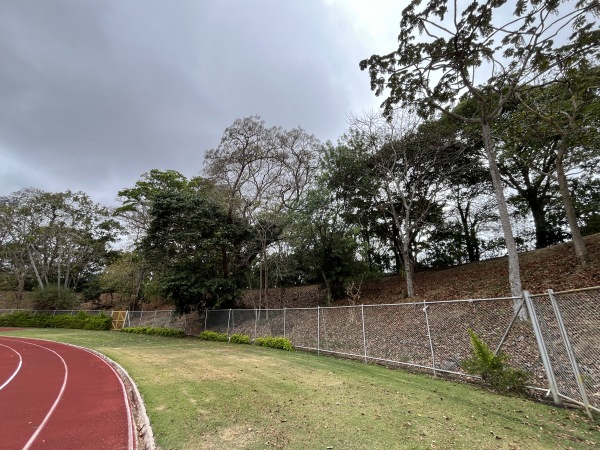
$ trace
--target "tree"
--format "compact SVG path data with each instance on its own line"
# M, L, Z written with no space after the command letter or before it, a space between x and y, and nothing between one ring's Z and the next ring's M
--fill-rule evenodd
M143 283L140 279L144 274L140 269L140 252L127 252L122 254L116 259L104 268L103 272L99 275L98 279L99 291L105 293L109 293L112 299L114 293L118 294L121 300L127 304L127 309L131 311L135 311L139 310L139 301L140 287Z
M212 181L223 190L228 222L232 223L235 214L249 221L259 233L260 248L254 253L249 253L249 265L258 255L260 260L260 281L261 298L267 302L268 274L268 247L279 239L281 234L289 222L289 212L295 210L305 195L314 175L317 153L320 143L316 138L300 128L285 130L279 127L266 127L264 121L258 115L235 120L233 124L225 130L219 146L206 152L205 159L205 172Z
M36 281L39 290L53 284L58 289L76 289L82 287L91 273L99 272L110 252L109 244L115 241L118 224L111 218L109 209L95 203L83 192L50 193L33 189L23 189L0 199L0 220L2 224L2 245L5 265L12 271L17 281L17 289L21 292L28 277Z
M357 260L356 230L349 224L344 221L341 214L342 206L340 201L331 195L329 191L321 186L310 191L301 210L296 217L296 225L295 256L299 261L300 269L304 274L303 278L308 282L321 280L327 290L327 302L342 298L345 294L345 283L348 278L365 269Z
M398 49L386 55L374 55L360 62L360 68L369 70L372 90L378 95L387 94L382 106L388 117L397 105L415 108L422 116L429 116L435 109L467 123L479 124L498 206L500 218L509 258L509 278L512 296L521 297L521 284L518 255L497 162L496 151L492 138L491 124L499 117L506 103L514 97L517 90L527 80L539 76L550 69L550 53L556 48L555 37L563 28L572 27L575 31L564 50L572 53L585 51L600 41L588 21L587 14L598 11L598 2L593 0L572 2L551 0L515 1L513 11L509 11L505 1L472 2L461 8L458 3L445 0L429 0L420 11L421 0L413 0L402 13ZM455 103L463 94L470 96L478 105L477 115L461 116L451 111ZM563 4L574 7L567 14L562 13ZM507 22L500 22L500 18L512 12ZM478 85L482 78L490 81L482 87ZM423 35L423 39L417 42L417 34Z
M368 159L377 177L375 188L383 194L379 204L391 218L394 226L398 231L397 248L402 257L402 262L407 284L407 297L414 297L413 276L416 250L414 246L417 237L424 229L439 208L440 195L447 187L450 174L463 169L459 162L463 149L462 145L454 140L454 135L444 135L441 131L421 126L419 118L406 112L397 113L387 121L380 115L367 116L361 119L356 118L352 121L355 131L352 143L362 149L364 157Z
M150 225L141 247L150 267L163 295L173 301L178 311L183 312L215 307L229 307L234 305L244 278L244 272L239 270L224 269L224 261L230 264L242 258L238 255L244 251L245 244L253 241L255 237L246 221L236 216L228 220L227 210L214 198L201 191L189 189L160 191L155 197L150 212Z
M518 100L514 99L506 103L500 116L492 125L492 131L498 153L498 166L501 178L508 187L516 191L516 196L509 198L509 202L523 203L533 219L535 230L536 249L561 242L562 236L559 229L550 222L547 216L549 207L556 190L552 175L554 164L554 143L542 136L530 120L531 114L520 107ZM469 137L471 146L485 156L481 134L476 132L471 124L462 123L462 128ZM454 110L458 115L465 116L476 114L477 103L471 98L462 100Z
M181 191L182 190L197 189L212 190L212 184L201 177L193 177L189 180L178 171L153 169L141 175L133 187L123 189L118 192L118 199L122 205L115 210L115 216L121 219L130 239L129 246L132 256L129 262L130 269L136 271L132 278L135 282L134 291L131 295L131 306L136 310L145 284L149 281L148 265L140 249L142 241L146 235L150 226L151 218L150 212L157 196L169 190Z
M131 244L135 247L144 237L150 224L150 212L154 199L159 193L169 189L183 189L199 181L195 178L189 181L180 173L174 170L161 171L157 169L153 169L141 175L141 179L137 181L133 187L121 189L118 193L118 199L121 203L120 207L116 208L115 215L123 220L127 229L129 236L132 240Z
M329 142L324 146L320 165L318 181L319 189L327 190L336 203L338 209L338 213L345 223L359 230L359 251L371 272L376 272L393 269L399 273L402 268L398 242L398 233L386 214L379 206L380 201L379 180L377 172L367 157L362 145L358 145L359 139L354 139L352 135L357 131L351 129L349 133L340 138L335 145ZM394 253L392 262L390 256L390 250Z
M598 157L598 135L600 104L598 97L600 82L600 67L590 66L587 58L578 58L575 62L573 56L566 57L558 51L556 69L523 94L517 93L521 104L528 113L532 114L540 120L542 131L553 144L556 179L558 184L577 259L580 265L586 265L589 258L577 220L576 210L569 189L567 176L569 160L581 161L590 158L590 151L593 159Z

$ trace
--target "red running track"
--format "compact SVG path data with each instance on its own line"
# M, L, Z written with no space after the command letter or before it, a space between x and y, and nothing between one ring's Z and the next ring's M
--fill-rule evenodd
M0 449L42 449L55 450L76 449L81 450L104 449L116 449L136 450L136 443L131 409L124 385L118 374L104 359L84 349L44 340L0 336Z

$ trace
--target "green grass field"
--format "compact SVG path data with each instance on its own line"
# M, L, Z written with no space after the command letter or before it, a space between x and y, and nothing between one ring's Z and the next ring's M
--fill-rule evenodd
M579 411L554 407L519 398L497 396L479 387L381 367L299 352L288 352L251 346L120 333L47 329L3 333L72 343L100 351L126 368L137 384L144 399L158 445L163 449L263 449L274 448L297 449L542 449L597 448L600 444L600 424L592 422Z

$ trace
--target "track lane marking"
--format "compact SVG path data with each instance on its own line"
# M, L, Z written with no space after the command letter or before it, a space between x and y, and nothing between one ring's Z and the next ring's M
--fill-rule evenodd
M19 364L18 364L16 369L12 375L1 385L0 386L0 390L1 390L8 385L21 369L23 361L22 356L18 351L13 348L3 344L0 344L0 346L1 346L5 347L14 352L18 355L19 359Z
M136 431L133 419L133 414L126 387L120 375L112 365L100 355L88 349L79 346L51 341L46 341L50 343L67 346L85 351L99 359L111 369L119 383L120 383L127 417L128 439L127 450L138 450L137 441L134 436ZM28 344L46 350L55 354L61 361L65 370L65 375L61 389L53 405L48 412L46 416L35 432L31 437L22 450L29 450L39 435L42 431L58 405L62 397L67 385L68 373L68 367L66 362L60 354L50 348L30 342L28 337L26 340L16 339L6 339L0 335L0 341L8 341Z
M44 349L49 351L55 354L61 361L65 369L65 373L62 386L60 391L55 401L43 420L37 428L33 435L32 435L23 448L23 450L28 450L35 441L37 437L40 433L50 418L52 414L56 408L61 399L67 384L68 376L68 368L62 356L53 350L44 346L32 343L25 340L18 340L17 342L24 343Z
M121 386L127 415L128 429L128 450L133 450L138 447L134 444L133 433L133 426L132 413L130 405L129 398L127 394L126 388L121 377L111 364L109 364L106 360L94 353L83 347L78 347L81 349L94 356L108 366L114 374L119 382Z

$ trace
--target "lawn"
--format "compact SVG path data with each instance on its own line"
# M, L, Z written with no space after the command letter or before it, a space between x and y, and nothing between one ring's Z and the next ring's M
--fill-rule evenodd
M123 366L136 382L145 402L157 443L163 449L378 449L409 448L472 449L495 449L598 448L600 441L600 424L591 422L581 411L557 408L520 398L498 396L479 387L381 367L300 352L288 352L251 346L108 332L45 329L3 333L72 343L100 351Z

